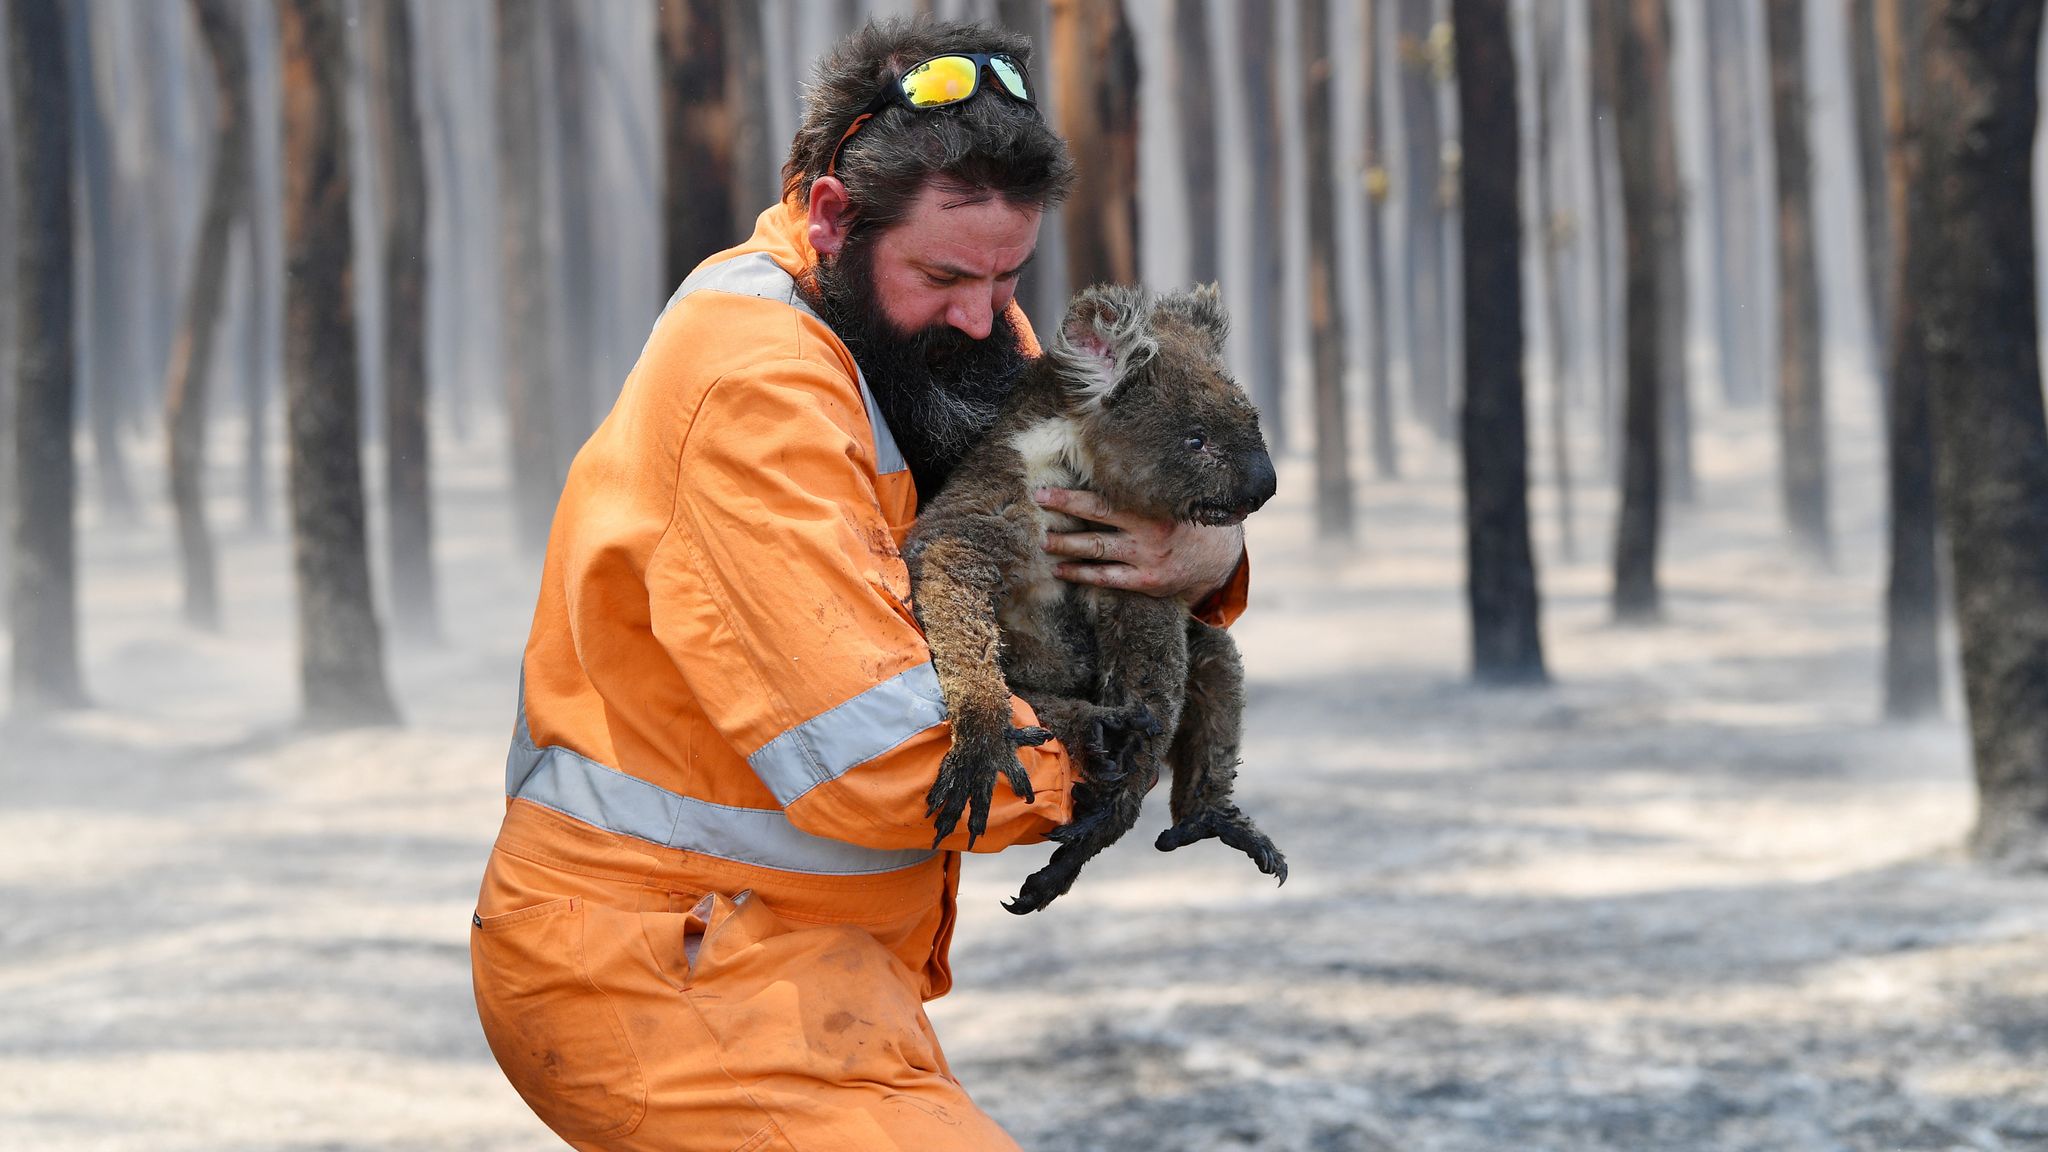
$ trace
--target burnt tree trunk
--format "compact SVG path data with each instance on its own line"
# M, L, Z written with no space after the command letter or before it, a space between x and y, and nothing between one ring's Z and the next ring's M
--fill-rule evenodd
M1250 181L1250 218L1246 223L1256 240L1251 246L1249 307L1242 326L1249 390L1261 412L1270 447L1277 454L1286 452L1288 437L1283 416L1283 324L1281 310L1284 269L1282 245L1276 239L1283 235L1281 155L1282 121L1277 82L1285 70L1280 66L1273 0L1244 0L1238 11L1238 57L1245 105L1246 158L1253 171L1266 176ZM1091 155L1076 148L1077 156Z
M1851 72L1855 91L1857 163L1862 193L1866 300L1874 355L1870 358L1881 389L1888 388L1889 375L1885 365L1888 343L1886 336L1890 316L1889 295L1894 279L1891 267L1893 251L1886 201L1884 94L1876 31L1876 0L1846 0Z
M1657 158L1660 138L1670 135L1672 122L1663 0L1595 0L1609 9L1605 23L1620 42L1609 48L1617 62L1618 92L1629 95L1618 102L1618 138L1626 240L1625 399L1621 508L1617 524L1613 608L1618 621L1653 620L1662 610L1656 569L1661 517L1661 365L1659 351L1663 280L1659 272Z
M107 48L96 42L92 8L76 4L68 14L66 30L76 154L86 217L86 247L91 255L74 277L88 306L84 311L85 343L75 369L86 377L85 408L92 441L99 506L112 522L132 526L140 517L120 428L125 408L137 391L134 382L141 371L156 371L155 360L138 356L143 311L135 309L131 286L143 279L126 248L141 220L120 211L117 167L114 156L115 121L106 108L95 75L95 56ZM168 198L161 188L157 199Z
M497 82L496 141L499 207L499 257L504 375L511 442L515 523L522 553L537 558L544 552L561 479L552 408L546 298L542 172L539 132L541 112L536 70L539 15L536 0L498 0L495 57Z
M10 605L14 562L14 520L16 513L16 432L17 374L20 350L20 298L18 290L18 241L22 190L17 185L17 146L11 81L0 78L0 605ZM0 70L11 76L12 63L5 44L9 26L4 11L0 11ZM7 626L12 627L11 607Z
M1779 340L1779 398L1783 508L1796 545L1817 558L1826 561L1833 552L1828 509L1824 389L1820 342L1820 309L1815 251L1804 56L1804 12L1802 0L1768 0L1767 10L1778 221Z
M435 572L433 563L426 341L427 315L426 173L413 61L414 36L408 0L374 0L368 13L378 156L380 219L383 225L386 493L389 527L388 572L393 622L402 635L432 641L439 632Z
M598 382L602 374L596 345L600 286L597 265L594 181L602 176L593 137L598 126L590 119L591 98L584 17L572 5L557 3L549 7L553 92L552 109L556 161L550 174L556 191L558 235L551 308L561 337L555 362L564 366L555 395L563 451L571 457L594 427L602 413Z
M216 125L213 163L197 247L186 294L184 318L173 344L165 388L169 488L177 519L184 593L184 614L188 622L210 631L220 628L219 591L214 548L204 509L205 435L209 404L208 374L216 360L214 349L219 332L233 226L244 213L249 165L246 149L249 119L245 44L233 0L188 0L214 66Z
M1550 435L1562 554L1567 561L1577 558L1570 457L1568 344L1570 331L1563 314L1569 291L1560 272L1561 252L1569 233L1553 203L1552 167L1559 163L1554 126L1565 95L1555 87L1564 48L1561 7L1554 5L1539 6L1534 12L1535 32L1532 56L1536 74L1532 89L1537 100L1536 133L1530 169L1534 191L1534 214L1543 298L1541 303L1550 354Z
M1657 215L1655 229L1659 282L1659 354L1662 397L1666 497L1687 504L1695 499L1695 471L1692 456L1692 420L1686 349L1688 306L1684 256L1685 198L1677 160L1673 81L1668 12L1661 46L1654 68L1661 74L1656 83L1665 94L1666 124L1672 126L1658 135L1655 168Z
M1089 158L1062 209L1070 281L1077 288L1104 282L1138 283L1138 128L1136 44L1120 0L1053 0L1051 7L1053 51L1058 60L1059 114L1062 131L1076 155Z
M1415 417L1441 437L1450 436L1450 384L1446 359L1448 317L1445 313L1445 252L1441 126L1437 106L1438 61L1433 38L1434 21L1431 0L1396 0L1398 51L1401 62L1401 114L1405 130L1405 177L1402 188L1406 221L1405 276L1408 321L1407 356L1409 363L1411 405Z
M19 356L11 374L14 387L15 473L10 582L11 682L14 711L23 714L85 705L78 646L73 428L74 394L72 144L66 20L77 16L63 0L11 0L7 6L10 89L15 146L13 179L18 199L15 231Z
M1178 118L1178 138L1188 199L1189 234L1189 279L1197 284L1216 282L1220 275L1221 219L1215 98L1216 83L1210 42L1207 0L1172 0L1167 16L1174 33L1169 57Z
M1362 0L1362 82L1365 98L1362 157L1366 200L1363 211L1365 233L1367 296L1368 392L1371 422L1372 450L1376 473L1382 479L1394 479L1401 473L1391 374L1387 292L1386 217L1390 183L1382 153L1383 81L1380 9L1382 0Z
M1758 111L1752 66L1752 9L1746 0L1726 0L1703 5L1710 79L1708 107L1712 181L1709 194L1711 276L1723 398L1731 404L1754 404L1762 397L1761 338L1764 331L1758 270L1760 178L1755 126Z
M732 117L731 173L732 179L732 243L750 234L758 214L779 200L778 158L771 137L765 69L765 44L760 0L725 0L727 111Z
M282 330L278 222L278 186L281 170L275 108L268 100L252 100L250 169L246 217L250 320L247 334L252 370L246 375L243 482L246 521L253 530L268 531L271 517L268 452L269 409L280 368ZM276 46L274 15L267 0L245 0L251 66L250 85L253 92L275 92Z
M1626 378L1626 232L1628 225L1622 203L1625 191L1620 170L1618 112L1618 53L1621 33L1614 26L1621 10L1603 0L1588 0L1590 55L1591 204L1596 293L1593 330L1598 348L1598 423L1603 471L1610 479L1618 476L1623 450L1620 439L1624 385L1617 377Z
M1926 115L1918 195L1925 196L1932 279L1922 291L1940 508L1948 539L1980 809L1970 846L1978 857L2006 866L2048 869L2048 546L2048 421L2044 415L2039 361L2030 159L2037 119L2037 68L2043 0L1938 0L1929 4L1928 46L1917 77Z
M1506 0L1453 0L1462 154L1459 176L1464 229L1463 359L1465 375L1461 406L1469 597L1475 679L1492 684L1537 683L1547 679L1539 631L1540 611L1529 532L1523 349L1517 74Z
M340 0L277 0L283 60L281 95L284 119L286 284L286 348L290 494L298 591L302 681L307 722L321 727L387 723L397 719L383 674L380 631L371 600L360 455L359 374L351 277L353 255L345 113L344 17Z
M1307 294L1313 363L1314 453L1316 480L1315 518L1318 538L1349 543L1354 533L1353 493L1349 467L1349 436L1344 391L1345 354L1343 327L1345 311L1334 257L1338 246L1331 123L1332 109L1327 0L1307 0L1297 10L1301 18L1297 42L1304 130L1304 162L1307 208Z
M1931 283L1936 257L1923 177L1925 110L1913 92L1926 49L1926 9L1923 0L1877 0L1873 11L1876 46L1882 78L1880 91L1886 147L1883 209L1893 257L1883 295L1889 306L1886 352L1890 558L1886 593L1885 716L1898 720L1940 715L1943 659L1939 644L1940 594L1937 553L1937 516L1928 393L1927 327L1918 292L1905 287Z
M658 70L662 114L664 184L662 217L667 227L664 260L664 281L672 290L704 259L741 239L732 231L735 212L731 191L732 129L724 81L725 29L722 0L662 0L658 15L660 36Z

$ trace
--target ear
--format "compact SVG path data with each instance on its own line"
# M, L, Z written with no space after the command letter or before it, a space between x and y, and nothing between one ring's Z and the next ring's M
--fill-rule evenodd
M834 176L819 176L813 180L808 196L807 211L807 237L813 249L822 256L837 254L844 245L851 225L850 198L844 184Z
M1058 364L1070 395L1089 403L1108 402L1130 375L1157 355L1158 345L1148 330L1152 307L1148 294L1140 287L1104 284L1085 289L1073 301L1049 351Z
M1216 353L1221 354L1228 335L1229 321L1216 283L1212 282L1187 292L1170 294L1159 299L1157 306L1159 311L1177 315L1188 322L1210 340Z

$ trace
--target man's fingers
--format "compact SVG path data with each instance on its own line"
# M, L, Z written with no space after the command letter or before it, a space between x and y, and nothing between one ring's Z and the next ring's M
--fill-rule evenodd
M1106 524L1119 524L1125 518L1108 504L1099 494L1090 491L1060 488L1046 488L1035 491L1034 498L1039 505L1083 519Z
M1055 576L1069 582L1130 591L1151 592L1157 585L1157 581L1147 577L1143 570L1121 563L1063 563L1056 566Z
M1088 560L1128 560L1129 540L1118 535L1106 533L1079 532L1075 533L1048 533L1045 542L1045 551L1058 555Z

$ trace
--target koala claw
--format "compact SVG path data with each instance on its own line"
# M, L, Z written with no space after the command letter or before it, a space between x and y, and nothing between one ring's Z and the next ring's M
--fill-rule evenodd
M1203 839L1214 837L1246 854L1261 872L1274 877L1282 885L1289 874L1285 857L1269 838L1233 807L1226 811L1205 809L1161 833L1154 843L1159 851L1171 851Z
M956 727L954 745L946 754L935 782L927 794L927 818L934 818L934 849L956 829L964 812L967 818L969 834L968 850L986 830L996 777L1001 774L1018 797L1028 804L1035 799L1035 788L1015 753L1016 747L1035 746L1053 737L1050 731L1040 728L1011 729L993 741L964 736Z

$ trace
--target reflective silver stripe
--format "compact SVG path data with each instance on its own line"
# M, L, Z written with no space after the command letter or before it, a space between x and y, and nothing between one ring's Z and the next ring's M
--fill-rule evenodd
M933 666L926 661L813 718L787 730L749 757L748 763L781 804L787 805L818 784L825 783L945 720L946 708Z
M727 807L680 795L557 746L535 747L524 717L523 687L520 714L507 765L508 796L544 806L596 827L668 847L784 871L842 875L883 873L921 864L936 854L931 851L873 849L811 834L796 827L782 810Z
M766 253L749 253L721 263L697 269L680 285L664 309L664 314L690 293L701 290L711 290L777 301L822 321L797 290L796 281ZM877 473L883 475L906 471L907 466L864 375L856 365L859 387L874 437Z

